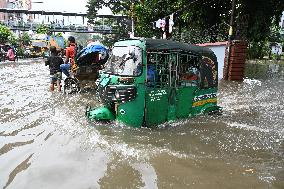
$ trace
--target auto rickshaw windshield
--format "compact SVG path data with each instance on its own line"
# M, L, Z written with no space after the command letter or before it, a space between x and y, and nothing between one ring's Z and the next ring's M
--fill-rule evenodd
M105 65L105 72L110 74L124 76L139 76L142 72L142 52L141 48L134 46L115 46L112 50L111 56L110 57Z

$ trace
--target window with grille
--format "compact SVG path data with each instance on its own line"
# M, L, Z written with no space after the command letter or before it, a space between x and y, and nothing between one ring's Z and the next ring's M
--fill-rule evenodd
M199 63L198 65L199 60L198 56L177 52L147 52L147 86L155 88L173 87L182 86L197 86L200 78L198 70L199 70Z
M168 87L170 83L169 65L170 59L170 53L158 52L148 52L147 57L147 86L157 88Z
M198 86L200 82L200 78L199 65L200 59L198 56L190 54L180 54L179 63L179 75L178 85L182 87L193 86Z

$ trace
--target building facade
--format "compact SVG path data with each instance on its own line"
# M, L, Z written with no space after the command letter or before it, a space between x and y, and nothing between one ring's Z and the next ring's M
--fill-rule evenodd
M13 9L21 9L30 10L32 8L32 4L31 0L0 0L0 8ZM23 20L24 15L22 14L14 14L0 13L0 19L3 23L4 22L8 20Z
M7 2L7 7L5 8L16 9L29 9L27 10L31 9L31 0L6 0Z
M0 0L0 8L7 8L7 0ZM0 13L0 20L2 21L7 20L8 15L5 13Z

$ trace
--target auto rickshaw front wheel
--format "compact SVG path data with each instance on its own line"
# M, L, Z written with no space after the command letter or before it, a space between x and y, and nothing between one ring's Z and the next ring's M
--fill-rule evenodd
M74 78L66 78L64 81L64 91L63 89L64 94L71 94L80 92L80 84L78 79Z

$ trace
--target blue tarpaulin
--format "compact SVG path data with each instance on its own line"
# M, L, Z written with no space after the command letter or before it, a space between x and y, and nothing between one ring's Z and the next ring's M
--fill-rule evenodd
M95 60L97 55L100 54L100 58L99 62L96 63L100 64L104 64L107 60L109 56L108 55L108 49L104 46L100 44L91 44L84 48L80 51L76 58L76 63L79 64L89 64L94 63Z
M80 54L82 54L79 56L84 56L90 53L97 52L101 53L102 54L107 54L107 50L108 52L107 47L106 49L103 45L95 44L96 45L92 45L88 46L81 50Z

